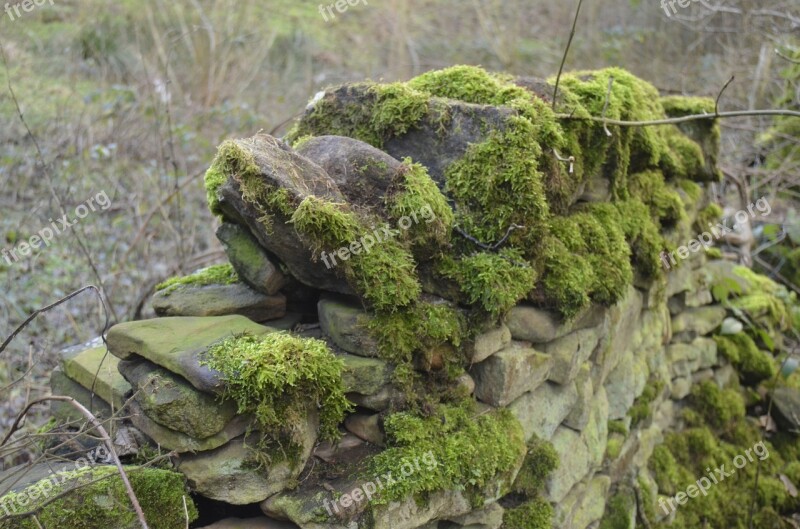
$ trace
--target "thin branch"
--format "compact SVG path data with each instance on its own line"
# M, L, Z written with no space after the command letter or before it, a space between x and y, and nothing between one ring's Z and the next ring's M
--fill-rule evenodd
M609 78L608 86L605 100L603 109L601 115L602 119L605 119L611 96L614 80L613 74ZM611 138L612 134L607 127L607 123L603 123L604 130L607 136Z
M576 26L583 0L579 0L577 7L568 41L564 52L556 79L554 89L552 105L552 108L555 109L560 81L560 80L569 50L576 31Z
M695 121L710 120L721 118L732 118L754 116L783 116L800 117L800 111L767 109L768 110L728 111L717 114L702 114L683 116L681 117L642 121L631 121L608 119L590 116L588 117L576 116L568 114L556 114L556 118L560 119L597 122L606 124L627 127L638 127L677 124Z
M779 57L785 60L794 64L800 64L800 60L797 60L787 56L783 54L780 50L776 49L775 52Z
M72 406L82 414L94 427L98 432L112 457L119 473L135 512L143 529L149 529L141 506L134 492L127 475L117 454L110 436L99 420L87 409L71 397L59 396L51 396L38 399L31 402L23 409L16 419L8 433L0 444L0 446L5 445L14 433L20 426L21 421L25 416L35 405L50 401L57 401L64 402Z
M719 92L715 102L715 116L719 117L720 113L719 112L719 103L722 96L724 92L728 87L735 79L735 75L732 75Z

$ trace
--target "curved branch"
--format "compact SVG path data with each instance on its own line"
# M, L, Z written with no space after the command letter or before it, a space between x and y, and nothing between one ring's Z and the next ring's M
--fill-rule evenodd
M674 118L668 118L655 120L639 121L629 121L609 119L592 116L588 117L576 116L568 114L556 114L557 119L586 121L590 121L602 123L606 125L613 125L626 127L634 127L664 125L676 124L681 123L704 120L711 120L721 118L730 118L754 116L783 116L800 117L800 111L769 109L765 110L731 111L726 112L691 115Z

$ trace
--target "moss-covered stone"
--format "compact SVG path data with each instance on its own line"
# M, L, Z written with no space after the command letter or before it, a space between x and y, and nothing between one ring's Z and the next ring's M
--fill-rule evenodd
M20 505L14 510L20 512L35 512L38 523L31 517L0 521L0 529L35 529L43 527L56 527L66 529L94 529L98 527L128 528L136 526L138 522L117 468L104 466L58 473L23 490L0 497L0 505ZM184 499L190 523L198 518L198 512L185 486L184 479L180 474L160 469L127 467L126 471L150 527L154 529L183 529L187 522L184 506Z
M502 529L549 529L552 527L553 507L547 502L540 498L536 498L517 507L508 510L504 513Z
M750 384L756 384L761 381L771 379L777 371L777 366L772 356L767 352L760 350L752 338L744 333L722 336L714 336L720 354L732 363L746 382Z
M175 277L169 279L161 283L156 286L156 291L165 296L182 286L189 285L199 286L214 285L223 285L232 284L238 282L239 278L231 264L222 264L220 265L214 265L196 272L187 276Z

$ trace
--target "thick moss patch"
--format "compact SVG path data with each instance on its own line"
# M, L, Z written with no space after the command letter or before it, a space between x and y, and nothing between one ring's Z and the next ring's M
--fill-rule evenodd
M334 356L323 341L297 337L285 332L277 332L260 336L242 335L224 340L208 350L206 362L209 367L222 373L225 386L222 397L235 401L241 414L253 413L257 428L268 437L264 450L279 455L278 459L293 459L302 441L294 437L300 429L292 426L308 421L309 405L319 406L321 439L334 440L339 437L338 426L353 407L346 398L342 377L344 363Z
M59 485L53 485L50 478L41 481L17 493L11 493L0 498L0 504L9 505L21 500L27 504L18 511L37 511L38 524L31 518L0 521L0 529L36 529L42 527L65 529L125 528L138 526L138 521L116 467L99 467L55 474ZM150 468L126 468L133 489L142 507L149 526L154 529L183 529L187 522L184 510L185 499L190 523L199 517L196 508L187 490L183 476L174 472ZM44 495L42 491L50 491Z

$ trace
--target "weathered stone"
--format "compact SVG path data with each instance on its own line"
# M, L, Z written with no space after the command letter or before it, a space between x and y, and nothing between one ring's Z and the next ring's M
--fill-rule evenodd
M316 435L319 425L318 417L313 408L309 407L306 421L295 426L295 432L302 440L298 462L292 463L281 458L279 454L274 454L275 460L264 468L255 458L255 451L245 443L258 443L255 434L246 441L242 436L215 450L192 455L184 454L175 460L176 469L186 475L192 490L208 498L235 505L247 505L260 502L281 491L291 487L302 471L316 442Z
M384 152L364 142L349 137L324 135L314 137L305 141L298 147L297 152L318 165L331 177L349 202L380 211L385 209L385 197L403 166L401 162Z
M637 520L637 502L634 490L628 485L619 488L612 498L610 498L607 507L613 506L614 510L607 508L605 516L601 525L607 525L605 521L607 520L612 524L614 529L635 529Z
M685 332L703 336L708 334L721 325L726 315L726 311L721 305L696 308L694 309L688 309L672 319L672 330L674 334Z
M236 405L231 401L220 402L218 397L200 392L184 379L144 359L124 360L119 362L119 371L135 390L134 398L144 415L149 419L163 426L197 439L203 439L219 434L231 421L237 413ZM230 438L235 437L244 432L238 432Z
M715 370L715 380L719 387L723 388L728 386L732 380L736 379L737 374L733 366L729 364L725 364L725 365Z
M344 368L342 375L345 390L350 393L357 393L363 395L375 395L390 382L392 368L386 361L374 358L367 358L346 354L337 354L337 357L344 361Z
M773 390L773 409L775 410L774 417L779 424L796 434L800 433L800 390L789 387L780 387Z
M623 299L613 306L607 311L608 317L604 324L608 329L598 345L592 358L593 366L592 372L593 384L595 388L602 386L610 372L616 367L625 352L631 348L639 325L639 321L642 310L642 295L635 288L631 286Z
M199 286L193 285L183 285L173 290L158 291L153 297L152 304L157 316L211 316L242 315L254 321L259 322L282 318L286 313L286 298L282 295L268 296L254 290L244 283L239 282L225 285L217 284Z
M718 334L723 335L732 335L737 334L743 331L744 329L743 323L739 320L735 318L731 317L726 317L723 321Z
M688 396L691 392L692 382L691 378L687 376L677 378L672 381L671 389L670 398L674 400L681 400Z
M536 389L523 395L510 404L508 408L521 423L527 443L535 434L539 439L549 440L562 422L569 414L578 398L578 392L574 383L564 386L548 382L546 382Z
M349 393L346 395L349 400L360 407L379 412L389 409L393 403L399 407L402 407L402 403L405 402L406 396L401 392L388 385L381 388L377 393L370 395L364 395L356 393Z
M519 396L540 386L547 378L552 365L552 358L533 349L513 341L510 346L503 350L496 353L483 362L472 367L470 373L474 377L476 385L475 394L478 399L494 406L506 406Z
M275 208L270 208L270 223L263 222L264 215L262 210L266 205L252 203L244 198L241 183L235 176L228 175L228 180L217 189L218 204L224 219L247 227L262 247L277 257L280 262L287 267L290 274L302 283L320 289L348 294L353 293L344 279L337 275L335 270L316 260L312 251L301 239L295 227L287 221L291 219ZM334 182L321 167L295 152L282 141L263 133L247 139L233 140L237 148L252 156L260 173L257 178L272 189L286 193L298 203L310 195L340 203L346 201Z
M62 367L58 366L51 372L50 385L52 395L65 396L70 396L98 417L107 418L112 417L112 410L110 405L98 395L85 388L64 374ZM82 421L86 419L84 415L67 403L58 401L51 401L50 412L53 417L62 422Z
M604 475L597 475L588 481L580 500L575 506L572 513L572 522L570 526L573 529L585 529L595 522L601 519L605 510L606 504L606 499L611 483L611 477Z
M506 323L514 339L539 344L553 341L572 332L601 324L605 316L605 309L599 306L594 305L584 310L572 320L564 321L555 313L547 311L528 305L521 304L512 308L507 317Z
M502 526L504 510L498 503L492 503L482 508L473 511L465 515L453 517L447 520L466 528L473 529L498 529Z
M351 451L358 449L364 446L365 442L354 434L347 432L337 442L324 441L318 444L314 450L313 455L328 463L332 463L349 462Z
M384 446L385 438L380 425L380 414L353 413L347 417L344 424L347 430L363 440L378 446Z
M215 393L221 391L222 387L220 373L213 371L202 363L203 356L210 346L226 338L245 333L260 335L272 331L269 327L259 325L242 316L222 316L220 317L171 317L122 323L110 328L107 338L109 351L118 358L125 359L138 355L188 380L193 386L201 391Z
M591 408L591 404L594 394L594 388L591 376L591 363L585 362L582 366L576 378L577 399L568 416L564 420L563 424L573 429L580 431L584 429L588 422Z
M597 392L590 415L590 419L585 429L580 433L564 426L559 426L550 441L560 458L560 467L548 479L544 496L550 502L560 502L575 484L600 467L605 453L608 435L608 401L604 389L600 388Z
M684 264L679 266L670 268L667 272L667 285L665 294L668 299L679 293L684 292L691 289L693 285L692 276L692 269Z
M457 377L455 381L457 388L461 389L464 394L471 395L474 393L476 386L475 380L467 373L463 373Z
M556 340L540 346L544 352L552 357L553 365L549 375L549 380L564 385L571 383L577 376L584 362L590 358L601 337L603 330L602 326L576 331Z
M249 518L245 519L229 518L198 529L298 529L298 526L289 522L279 521L264 517L262 518Z
M702 382L712 380L714 377L714 373L713 369L702 369L696 372L692 376L692 384L698 384Z
M468 350L471 363L479 363L508 345L511 341L511 333L506 325L501 324L500 326L480 334L475 338L474 342Z
M236 416L217 433L201 439L195 438L175 429L160 424L147 417L137 401L132 401L128 409L131 421L135 427L139 429L159 446L164 449L178 453L209 451L221 447L233 439L244 434L253 420L252 416Z
M318 302L318 311L321 328L330 339L340 348L355 355L367 357L378 357L377 344L370 334L367 326L370 316L361 308L326 296Z
M648 378L649 372L646 359L641 356L639 352L626 351L618 365L609 375L604 386L606 390L609 403L609 415L612 420L617 420L626 416L636 397L642 393Z
M283 273L279 270L259 243L251 234L248 229L237 224L224 222L216 231L216 236L222 244L228 258L241 280L256 291L269 296L274 296L286 284L287 280Z
M699 367L702 369L707 369L718 365L718 351L716 342L710 338L698 338L692 342L692 346L699 350Z
M94 392L102 399L113 406L114 410L120 410L124 405L131 388L130 384L122 377L118 370L119 359L108 353L104 345L87 349L69 358L63 359L62 366L65 375L79 384L86 389Z

